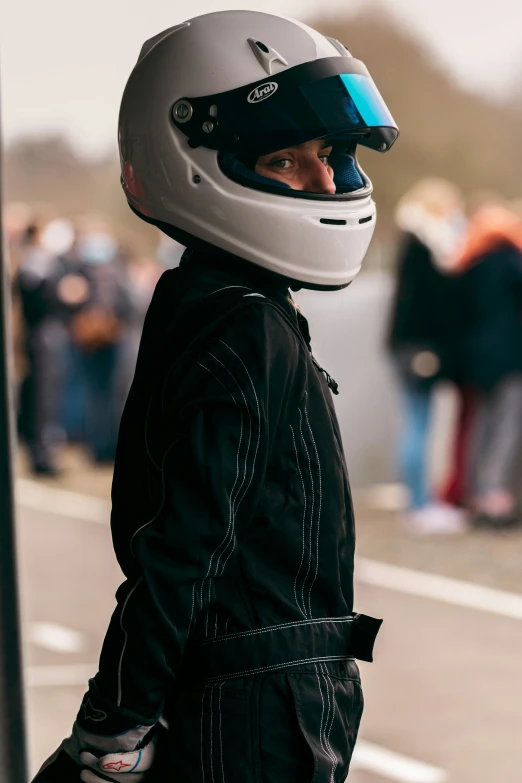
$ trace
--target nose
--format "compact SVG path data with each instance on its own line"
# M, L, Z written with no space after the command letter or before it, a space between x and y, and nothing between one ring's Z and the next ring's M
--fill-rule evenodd
M320 159L315 156L307 162L305 171L306 173L303 184L303 190L315 193L333 195L336 191L336 187L331 174L331 169L325 165Z

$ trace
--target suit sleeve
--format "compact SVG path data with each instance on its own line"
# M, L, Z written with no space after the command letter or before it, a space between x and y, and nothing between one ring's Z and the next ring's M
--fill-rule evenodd
M118 603L104 643L96 682L101 692L119 708L129 710L149 720L160 716L166 692L174 683L190 633L204 636L216 621L213 606L215 584L233 568L262 489L268 456L285 397L295 380L299 343L289 327L267 307L253 306L193 355L166 391L166 410L174 410L181 426L163 456L162 465L163 498L155 516L133 536L132 549L139 566L139 576L124 583L117 593Z

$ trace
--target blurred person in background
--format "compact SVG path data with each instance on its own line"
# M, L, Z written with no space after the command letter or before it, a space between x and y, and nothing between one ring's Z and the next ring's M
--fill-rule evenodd
M67 323L68 327L67 341L64 356L64 385L62 399L61 421L68 443L85 443L86 396L87 396L81 348L74 339L70 327L71 320L86 304L90 295L90 289L88 281L83 273L82 264L76 252L77 245L76 241L77 231L75 226L74 231L75 235L71 247L61 254L59 259L61 266L61 279L59 283L59 296L68 313Z
M463 508L470 509L470 473L469 469L476 411L478 403L478 393L466 374L465 325L462 321L456 344L457 349L460 353L460 371L461 383L456 383L458 410L453 433L449 470L439 496L443 502ZM471 193L467 200L467 214L471 217L485 205L501 204L504 200L501 194L490 190L481 190ZM460 265L459 254L463 252L463 246L469 241L467 236L463 233L462 242L457 245L448 265L452 274L458 274ZM462 280L457 286L459 300L466 300L466 281Z
M28 447L32 472L52 476L58 472L56 457L58 447L63 440L63 434L60 427L60 409L63 374L62 369L66 332L57 286L59 267L56 254L42 240L42 232L38 223L33 222L27 228L20 246L20 264L17 279L24 323L27 370L20 389L19 432Z
M464 350L465 372L469 382L479 393L477 412L470 457L471 503L477 524L498 529L510 527L520 522L520 510L517 503L516 471L522 444L522 219L506 204L493 203L480 207L470 221L464 244L458 259L458 270L461 275L460 307L464 326Z
M127 266L126 283L128 299L128 309L125 327L121 336L116 374L116 407L118 418L121 414L134 376L140 341L146 314L151 301L154 290L163 270L162 266L154 257L143 257L135 259L130 259Z
M69 323L69 330L79 363L85 403L85 440L95 462L100 464L114 461L120 413L117 389L117 373L121 347L130 312L129 290L127 280L126 260L121 255L117 240L109 226L102 219L87 217L80 223L72 257L68 259L68 274L62 281L62 288L83 281L82 301L77 305Z
M396 222L402 233L397 266L397 282L388 340L389 349L399 377L404 414L404 421L400 430L399 461L402 477L410 494L410 509L407 516L408 528L420 534L440 533L448 534L461 532L464 528L463 514L452 506L437 501L429 485L428 466L428 440L434 388L437 381L446 380L461 383L460 359L457 345L460 326L456 283L448 264L462 235L464 224L462 197L456 186L442 179L431 178L418 182L403 198L397 207Z
M25 349L25 331L19 291L17 281L20 264L20 251L23 238L27 228L33 221L33 212L29 204L22 202L10 202L5 205L2 216L6 248L8 253L9 277L11 284L12 307L11 311L14 363L15 387L15 398L19 407L20 401L19 388L28 371L28 367Z
M339 290L348 286L359 270L373 233L376 213L371 183L356 160L359 143L384 153L397 139L398 129L366 69L341 43L291 19L251 11L230 11L202 15L147 40L127 84L120 109L119 139L123 189L133 212L190 248L179 267L163 273L146 317L134 379L122 419L112 490L112 540L125 577L103 646L98 673L90 682L70 736L39 772L38 783L81 780L161 781L252 780L256 764L265 783L329 783L346 779L364 705L356 658L369 661L381 621L353 612L354 517L346 465L330 389L337 393L336 384L313 358L307 321L295 306L289 289ZM153 769L158 743L162 768Z

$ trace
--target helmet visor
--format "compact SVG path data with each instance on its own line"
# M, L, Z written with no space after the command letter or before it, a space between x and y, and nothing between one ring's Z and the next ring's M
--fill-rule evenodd
M323 59L291 68L266 80L223 93L196 98L183 98L174 104L172 112L173 122L188 136L191 146L204 146L212 149L262 155L324 137L349 137L359 144L384 152L390 148L398 136L398 128L375 84L363 63L351 57L336 57Z

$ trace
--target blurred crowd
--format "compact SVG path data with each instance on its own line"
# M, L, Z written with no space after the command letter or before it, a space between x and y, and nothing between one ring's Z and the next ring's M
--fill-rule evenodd
M120 416L133 375L143 322L155 285L165 266L174 266L179 262L183 248L165 237L158 245L157 257L135 257L125 247L109 223L102 216L90 214L72 220L57 217L45 221L26 204L9 204L6 209L5 224L12 274L18 433L27 450L31 470L36 474L56 475L59 471L58 453L64 442L83 443L96 464L110 463L114 460Z
M401 233L397 269L397 283L388 340L389 349L399 377L404 417L400 429L399 460L403 480L409 490L410 508L407 519L411 529L419 533L456 533L472 525L500 530L516 526L522 521L519 492L522 464L522 202L508 202L493 194L476 194L465 207L459 188L444 180L430 179L419 182L403 198L397 208L396 221ZM434 391L439 381L452 382L459 398L448 476L444 487L429 486L430 418L433 411Z
M458 533L472 525L502 529L520 524L522 517L518 488L522 474L522 203L507 202L492 194L476 194L466 205L456 185L439 178L419 181L399 202L395 215L399 233L397 279L387 344L398 376L403 408L398 456L402 479L409 492L408 527L418 533ZM72 220L55 216L45 220L25 204L8 204L4 217L12 272L19 438L25 445L33 473L53 475L59 472L58 452L64 443L83 443L95 464L110 463L114 460L119 420L134 371L143 322L156 282L164 269L178 265L184 248L161 234L154 257L133 256L107 220L91 213ZM432 486L429 459L435 391L440 382L453 384L459 401L445 485Z

